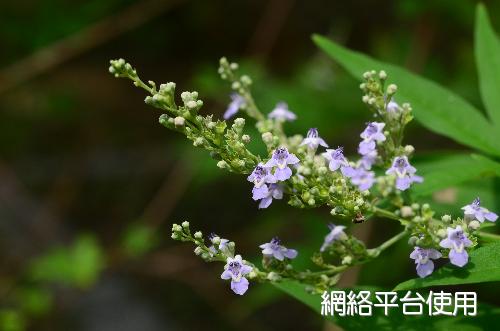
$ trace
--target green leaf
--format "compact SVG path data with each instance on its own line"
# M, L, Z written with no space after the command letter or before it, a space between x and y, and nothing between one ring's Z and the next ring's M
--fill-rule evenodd
M439 85L398 66L378 61L358 52L352 51L333 42L322 36L314 35L313 39L315 43L357 79L362 79L363 73L369 70L385 70L388 74L390 80L399 84L399 88L396 99L400 102L410 102L416 119L430 130L451 138L465 145L476 148L488 154L500 155L500 145L498 144L494 128L480 112L459 96Z
M499 91L500 83L500 41L496 35L490 22L486 8L483 4L478 4L476 8L475 39L475 56L479 79L479 86L482 99L488 114L495 126L500 127L500 95Z
M396 291L415 289L433 286L466 284L487 282L500 281L500 259L497 258L500 254L500 243L498 242L483 246L471 252L469 262L465 267L461 268L449 264L436 270L432 275L425 278L417 278L408 280L397 285L394 289Z
M437 191L457 185L468 181L474 179L487 177L500 176L500 164L486 157L477 154L467 155L450 155L438 158L414 163L418 170L418 174L424 177L424 182L413 187L412 192L417 196L422 196L429 195Z

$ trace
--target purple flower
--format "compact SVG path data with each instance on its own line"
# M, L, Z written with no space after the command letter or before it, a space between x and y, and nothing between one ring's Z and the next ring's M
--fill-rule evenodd
M268 193L268 187L264 184L269 183L276 183L276 178L270 173L270 168L265 166L260 162L255 168L251 174L247 178L247 180L254 183L254 187L252 190L253 195L255 200L259 200L262 196L266 196ZM260 198L255 198L259 196Z
M288 109L288 105L284 102L279 102L273 110L268 115L269 118L278 120L279 121L292 121L296 119L297 118L295 114Z
M244 264L240 255L236 255L234 258L228 257L227 262L224 268L224 272L221 274L221 278L225 280L231 279L231 288L235 294L243 295L247 291L249 284L248 280L244 276L252 271L252 267Z
M309 149L317 150L318 146L320 145L324 147L328 147L328 146L324 140L320 137L319 138L318 130L315 128L310 128L308 132L306 138L302 141L301 146L303 145L307 145Z
M259 246L262 250L262 254L265 256L272 257L280 261L283 261L285 257L289 259L294 259L298 254L297 250L292 249L288 249L280 244L281 242L278 237L274 237L269 243L266 243Z
M415 175L416 169L409 164L407 156L400 156L395 158L391 167L386 172L386 174L396 174L397 178L396 179L396 188L402 191L408 189L413 182L419 183L423 182L423 178L419 176Z
M284 181L290 178L292 174L292 170L287 166L299 163L301 161L293 154L289 153L286 147L280 147L274 151L272 157L265 165L267 167L277 167L274 173L274 177L279 181Z
M353 171L349 174L351 178L351 182L352 184L358 186L359 191L364 191L369 189L373 186L375 179L375 175L373 171L368 171L361 167L358 168L354 169L353 170Z
M245 98L240 95L236 93L233 93L229 96L231 97L231 101L228 107L223 116L224 119L226 120L234 116L238 111L241 108L245 105Z
M259 189L254 188L253 193L253 199L256 201L261 200L259 204L259 209L263 209L267 208L271 204L273 199L277 199L279 200L283 198L283 186L278 184L269 184L269 186L264 185Z
M335 171L339 169L340 167L342 174L347 177L352 169L349 165L349 163L343 154L343 147L339 147L336 149L327 149L325 153L322 154L329 163L329 168L331 171Z
M325 237L324 242L320 248L320 252L323 252L328 247L335 241L346 237L346 235L343 230L345 229L345 226L337 226L333 224L330 223L328 226L330 230L330 231Z
M447 230L447 238L443 239L440 243L441 247L450 249L449 256L450 262L456 266L463 267L468 261L468 254L465 248L471 246L472 242L468 239L466 234L462 230L461 226L457 226L455 229L448 227Z
M360 158L360 163L362 167L368 170L371 169L372 166L376 161L378 155L376 150L374 150L362 156L361 160Z
M226 254L229 253L228 245L229 241L228 239L220 238L219 236L219 242L218 247L219 251L221 251ZM213 246L215 245L211 245L209 248L209 249L213 256L217 254L217 249ZM218 235L212 232L209 236L209 240L212 242L215 237L218 237Z
M422 278L428 276L433 273L434 267L434 262L430 259L437 259L442 256L440 252L435 249L428 249L417 247L415 247L413 252L410 254L410 258L415 260L417 274Z
M383 133L383 129L385 125L385 123L381 122L369 122L366 127L364 131L360 134L360 137L364 139L366 141L376 141L381 142L386 140L386 138Z
M386 109L387 109L388 112L397 113L399 110L399 105L393 100L391 100L387 105Z
M461 208L465 211L464 212L465 217L472 219L476 219L480 222L484 222L485 219L489 221L494 222L498 219L498 215L492 212L485 208L480 206L480 200L478 196L472 203Z
M358 149L358 153L361 155L366 155L371 153L376 152L376 146L375 141L371 140L362 140L359 145Z

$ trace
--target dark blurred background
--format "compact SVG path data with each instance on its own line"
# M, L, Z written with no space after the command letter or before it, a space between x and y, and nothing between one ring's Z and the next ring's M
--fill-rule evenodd
M258 262L260 251L257 246L277 234L301 252L296 264L305 267L310 263L306 256L320 246L330 218L328 210L306 211L293 209L278 200L268 209L259 211L250 195L251 186L245 178L219 170L207 154L157 123L158 112L143 103L144 93L126 81L113 78L107 71L109 59L123 57L136 67L144 80L177 82L178 91L197 90L206 104L202 112L220 117L229 101L229 87L217 77L218 58L225 55L253 77L255 97L262 111L269 112L277 101L285 100L300 119L286 126L287 132L304 134L309 127L316 127L331 146L344 145L347 153L353 155L368 114L362 105L358 83L317 50L310 38L312 32L326 35L355 49L403 66L443 84L481 108L472 48L475 1L300 1L286 0L220 1L156 0L22 0L0 2L0 327L6 330L275 330L302 330L332 328L306 307L267 285L253 285L244 297L235 296L220 278L222 264L205 265L193 254L191 246L170 240L171 223L189 220L193 229L216 233L236 241L238 252ZM415 274L406 243L401 243L377 261L350 272L340 281L343 286L372 285L390 288ZM471 200L471 187L493 204L494 196L489 181L455 187L451 199L447 194L434 196L434 208L457 214L464 202ZM422 154L461 149L456 143L432 133L413 123L406 139ZM391 223L376 220L352 229L372 247L398 230ZM495 28L499 29L500 2L485 1ZM486 287L474 286L483 302L494 304L499 302ZM251 146L257 151L263 148L257 142Z

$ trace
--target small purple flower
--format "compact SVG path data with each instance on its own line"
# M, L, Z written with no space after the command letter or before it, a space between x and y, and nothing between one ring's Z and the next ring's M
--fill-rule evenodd
M472 203L461 208L465 211L464 212L465 217L472 219L477 219L478 221L482 223L485 219L489 221L494 222L498 219L498 215L492 212L485 208L480 206L480 200L478 196Z
M385 125L385 123L381 122L369 122L366 127L364 131L360 134L360 137L364 139L366 141L376 141L381 142L386 140L386 138L383 133L383 129Z
M331 223L327 226L329 227L330 231L325 237L324 242L320 248L320 252L324 252L326 248L330 246L334 241L341 239L346 238L346 235L343 230L347 227L343 226L337 226Z
M261 200L259 204L259 209L264 209L270 206L274 198L279 200L283 198L283 186L279 184L269 184L269 186L264 185L262 188L257 190L254 187L253 194L254 201Z
M358 153L361 155L366 155L371 153L376 152L376 145L375 141L371 140L362 140L359 145L358 149Z
M296 119L297 118L295 114L288 109L288 105L284 102L279 102L273 110L268 115L269 118L278 120L279 121L292 121Z
M396 188L403 191L409 188L411 184L415 182L419 183L423 182L423 178L419 176L415 175L416 169L409 164L407 156L400 156L395 158L391 167L386 172L386 174L396 174L397 178L396 179Z
M410 254L410 258L415 260L417 274L422 278L428 276L433 273L434 267L434 262L430 259L437 259L442 256L440 252L435 249L428 249L417 247L415 247L413 252Z
M236 93L233 93L229 96L231 97L231 101L228 107L223 116L224 119L226 120L234 116L239 110L241 108L245 105L245 98L240 95Z
M293 165L298 163L301 161L293 154L289 153L286 147L280 147L274 151L272 157L265 165L267 167L277 167L274 173L274 177L279 181L284 181L290 178L292 174L292 171L288 165Z
M289 259L294 259L298 254L297 250L292 249L288 249L281 245L281 241L278 237L274 237L269 243L266 243L259 246L262 250L262 254L265 256L272 257L280 261L283 261L285 257Z
M309 149L317 150L318 146L320 145L327 148L328 146L326 142L320 137L319 136L318 130L316 128L312 128L308 131L306 139L305 137L300 146L305 145L307 145Z
M363 168L369 170L376 161L378 155L376 150L374 150L362 156L361 160L360 158L360 163Z
M352 173L350 173L351 181L352 184L357 186L360 191L364 191L369 189L373 186L375 179L375 175L373 171L369 171L364 169L365 168L360 167L360 168L353 169Z
M388 112L393 113L397 113L399 110L399 105L393 100L391 100L387 105L386 109L387 109Z
M231 288L235 294L243 295L247 291L249 284L248 280L244 276L252 271L252 267L244 264L240 255L236 255L234 258L228 257L227 262L224 268L224 271L221 275L221 279L226 280L231 279Z
M450 262L456 266L463 267L468 261L468 254L465 248L472 245L471 240L467 236L462 229L461 226L458 226L454 229L448 226L447 231L447 238L441 240L440 245L441 247L450 249L449 256Z
M229 250L228 245L229 241L228 239L220 238L219 236L219 239L218 250L226 254L229 253ZM217 249L213 246L215 245L211 245L209 248L209 249L213 256L217 254ZM212 232L209 236L209 239L212 243L212 240L216 237L218 237L218 235Z
M343 154L343 147L339 147L336 149L327 149L325 153L322 154L329 163L329 169L334 172L340 168L343 175L347 177L352 169L350 166L348 161Z
M254 183L254 188L252 189L252 193L255 201L256 200L262 199L263 196L267 196L268 192L268 187L264 184L269 183L276 183L276 178L271 174L270 169L260 162L255 168L251 174L247 178L247 180Z

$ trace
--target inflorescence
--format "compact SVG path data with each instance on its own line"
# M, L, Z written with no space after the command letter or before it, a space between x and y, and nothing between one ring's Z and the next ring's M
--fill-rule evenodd
M127 78L148 92L145 103L162 111L158 121L167 128L184 134L195 146L208 150L219 168L247 175L247 180L253 184L251 195L260 208L268 208L274 200L288 199L288 204L297 208L314 208L327 206L332 216L339 221L362 222L372 217L380 217L398 221L403 227L402 231L376 248L369 249L359 240L345 232L347 226L330 224L328 234L311 259L318 267L317 271L299 271L294 269L292 261L298 254L297 250L286 248L276 236L260 246L263 255L262 270L235 253L235 243L212 233L206 240L200 231L191 234L189 222L172 225L172 239L193 242L196 247L194 252L207 262L218 261L226 263L220 278L230 280L231 288L236 294L242 295L248 290L249 281L272 282L289 279L305 283L311 291L319 292L336 284L341 272L351 266L361 264L376 258L381 252L402 238L409 236L408 244L414 248L409 257L415 261L417 274L421 277L429 276L434 270L434 260L444 257L460 268L468 263L468 252L476 246L480 225L485 221L496 221L498 216L480 205L479 197L463 208L464 216L453 220L448 214L438 218L428 204L421 205L412 201L410 195L401 193L424 180L410 162L415 149L410 145L403 145L404 129L413 117L409 103L398 104L394 98L398 87L394 84L387 84L387 73L370 71L363 75L364 81L360 86L363 93L362 100L373 114L373 121L366 123L357 151L360 156L355 160L346 158L343 147L330 148L316 128L311 128L304 139L301 135L287 136L283 128L285 123L298 119L285 102L280 102L266 117L257 107L251 93L252 80L246 75L238 76L238 65L222 57L218 71L222 79L228 81L232 87L231 101L221 120L214 120L213 115L203 116L198 113L203 104L196 92L181 92L181 105L176 104L175 92L176 84L171 82L157 86L153 81L144 84L133 67L122 59L112 60L109 70L115 77ZM254 120L268 153L264 156L255 155L247 147L251 137L244 133L246 120L242 117L236 117L230 125L227 121L239 114L244 115Z

